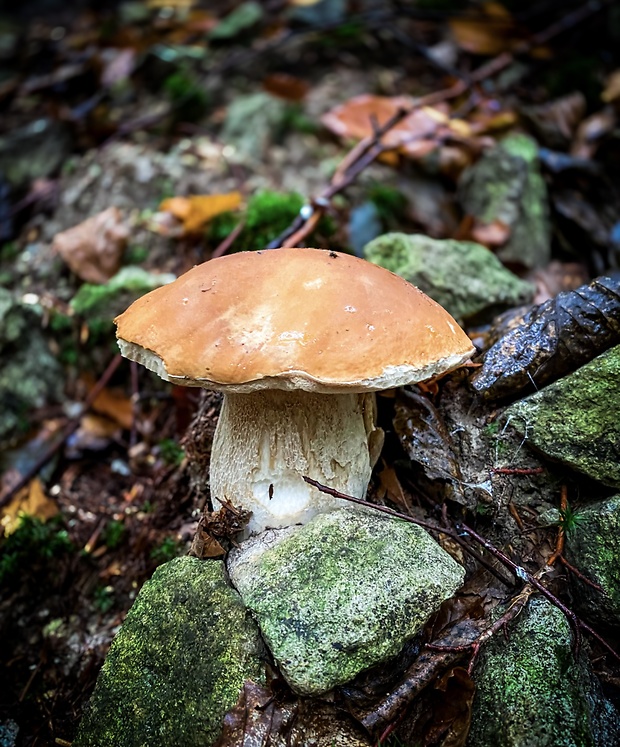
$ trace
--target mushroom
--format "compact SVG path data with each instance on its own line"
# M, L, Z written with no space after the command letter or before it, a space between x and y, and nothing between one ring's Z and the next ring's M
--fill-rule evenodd
M193 268L172 283L142 296L115 320L121 354L140 363L171 383L222 391L224 399L212 449L209 483L214 501L227 500L251 512L250 533L307 522L316 513L342 506L342 500L325 495L302 480L304 475L346 493L363 499L370 479L374 428L374 392L424 380L458 367L475 352L469 339L444 309L402 278L366 261L337 252L306 248L285 248L259 252L245 252L214 259Z

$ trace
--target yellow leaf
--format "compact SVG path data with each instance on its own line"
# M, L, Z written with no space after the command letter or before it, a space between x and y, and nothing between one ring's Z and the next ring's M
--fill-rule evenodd
M3 527L5 536L12 534L20 526L20 517L25 514L45 522L59 513L58 505L45 494L41 481L35 477L30 484L18 493L4 510L0 523Z
M201 230L203 226L219 214L238 208L242 200L242 196L238 191L224 194L208 195L194 195L187 197L175 197L164 200L159 206L160 210L169 212L182 222L187 233L195 233Z

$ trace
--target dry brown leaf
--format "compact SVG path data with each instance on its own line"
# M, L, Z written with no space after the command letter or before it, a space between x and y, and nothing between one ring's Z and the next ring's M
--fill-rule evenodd
M411 101L405 97L386 97L364 94L353 98L324 114L321 120L324 125L338 136L351 139L362 139L373 135L376 127L384 124L398 111L411 105ZM442 104L440 107L425 107L415 110L396 125L382 138L382 143L414 159L418 159L426 155L435 148L437 135L452 127L448 107ZM462 128L462 123L454 125L458 131Z
M41 520L46 521L59 513L59 509L55 501L47 497L44 491L43 486L39 478L34 478L29 485L22 489L2 511L2 516L0 524L3 528L5 537L11 534L20 526L20 517L24 514Z
M509 240L511 233L511 227L504 223L500 219L487 224L474 220L474 224L471 231L471 238L475 241L489 248L497 248L502 246Z
M610 103L620 99L620 70L616 70L607 77L605 88L601 94L601 98L604 103Z
M107 416L127 430L131 429L133 422L133 405L130 398L121 393L106 388L101 391L92 404L93 409L97 412Z
M523 31L519 29L508 10L499 3L487 2L474 12L466 16L456 17L449 20L449 26L456 44L464 51L474 54L492 56L508 51L523 40L524 36Z
M130 231L123 222L121 212L115 207L111 207L104 211L71 228L57 234L53 241L52 248L57 251L73 272L86 282L104 284L119 270L125 245Z
M163 200L158 209L171 213L176 218L182 222L186 233L195 233L201 230L203 226L219 214L237 209L242 202L242 195L238 191L224 194L206 195L194 195L187 197L175 197Z
M300 78L284 73L274 73L267 76L263 81L263 87L268 92L283 99L296 102L303 100L307 93L309 88L309 84Z

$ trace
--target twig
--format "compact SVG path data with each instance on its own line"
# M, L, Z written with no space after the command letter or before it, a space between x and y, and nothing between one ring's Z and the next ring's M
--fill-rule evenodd
M323 493L360 505L371 508L382 513L398 518L422 527L423 528L453 537L453 538L458 536L456 532L448 528L413 518L388 507L372 503L343 493L327 486L323 485L317 481L307 476L303 476L303 480Z
M331 184L312 203L322 215L332 197L345 189L356 179L360 172L386 150L395 150L394 146L389 148L380 144L381 137L410 114L424 107L435 106L458 97L501 72L514 62L515 58L543 45L560 34L574 27L609 4L613 0L590 0L586 4L566 15L559 21L515 47L514 51L502 53L476 69L466 78L461 78L451 86L415 99L410 105L398 111L380 128L371 136L357 144L345 158L335 174ZM303 218L302 212L286 231L268 245L269 249L287 245L290 238L294 235L299 244L311 231L315 221L314 212L307 218Z
M225 239L216 247L211 256L212 259L220 257L227 253L231 246L241 233L246 223L245 218L237 224L237 225Z
M0 497L0 508L9 503L15 495L27 485L53 457L69 437L79 426L81 418L90 408L97 397L108 383L122 361L121 355L117 354L110 363L99 380L90 391L79 413L67 422L63 428L60 437L46 449L39 459L24 474L21 478Z
M533 468L514 468L505 467L501 468L494 468L490 471L495 474L512 475L532 475L541 474L545 471L543 467Z
M475 640L462 645L444 645L429 643L425 645L426 650L437 654L432 656L422 653L407 671L398 686L386 695L372 712L366 714L361 722L365 728L374 733L385 726L398 721L412 702L441 672L454 665L467 654L471 655L467 671L470 676L481 647L519 615L533 592L530 586L524 589L518 596L514 598L506 612L481 632Z
M588 578L584 575L563 556L565 555L560 555L559 559L566 568L584 583L588 585L593 588L606 598L608 596L607 592L598 584Z
M553 566L558 557L561 557L564 549L565 533L564 527L560 525L558 528L558 534L556 546L556 549L547 561L547 566ZM562 484L561 493L561 497L560 508L561 512L565 512L568 506L567 491L567 486Z
M398 719L407 707L435 678L440 673L464 657L465 652L455 650L447 651L432 654L423 652L409 668L400 684L385 696L374 710L364 716L361 720L362 725L371 733L376 732L385 725Z

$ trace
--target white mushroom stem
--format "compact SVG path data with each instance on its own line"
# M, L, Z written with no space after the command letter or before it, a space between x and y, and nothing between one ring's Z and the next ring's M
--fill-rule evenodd
M321 394L298 391L264 390L245 394L226 394L214 438L210 472L211 492L215 501L228 499L232 504L253 512L249 527L250 533L255 534L269 527L283 527L306 522L317 513L342 506L343 501L323 494L303 481L304 475L347 494L363 499L366 492L372 469L368 443L374 428L374 394Z

